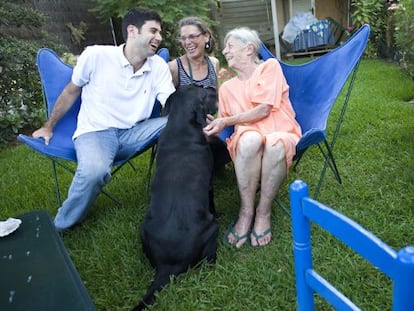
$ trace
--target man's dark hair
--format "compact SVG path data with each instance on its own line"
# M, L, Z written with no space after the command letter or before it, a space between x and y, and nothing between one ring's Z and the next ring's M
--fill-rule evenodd
M127 28L130 24L135 26L140 30L143 25L147 21L156 21L160 23L161 25L161 18L159 14L153 10L146 8L134 8L130 10L129 10L125 15L122 22L122 34L125 41L126 43L127 37Z

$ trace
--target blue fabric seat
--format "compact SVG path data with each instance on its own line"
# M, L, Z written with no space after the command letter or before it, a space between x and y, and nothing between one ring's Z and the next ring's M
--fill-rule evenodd
M310 198L307 185L303 181L297 180L290 185L290 197L294 255L297 301L297 311L315 311L314 293L318 294L326 300L337 310L361 310L347 296L338 290L322 276L312 264L312 255L311 230L317 230L321 228L338 239L366 260L382 273L389 277L393 283L393 311L408 311L413 309L414 288L413 284L414 276L414 246L407 246L397 251L386 244L373 234L351 219L328 206ZM373 309L383 309L384 306L372 306ZM327 257L324 261L330 261Z
M22 142L35 151L51 159L56 196L59 207L62 202L59 187L58 175L56 169L57 165L73 173L74 169L66 161L77 162L75 149L73 144L72 137L77 125L77 117L81 103L80 96L71 108L59 121L55 126L53 136L48 145L45 145L43 138L35 138L21 134L18 135L18 140ZM73 69L71 65L64 63L54 51L48 48L43 48L38 51L37 58L37 64L42 86L45 105L48 117L51 113L58 97L71 78ZM112 174L114 174L127 163L133 167L130 161L133 157L138 156L150 148L152 149L147 177L147 188L149 183L152 165L155 157L155 146L157 142L157 137L146 146L136 152L132 158L116 158L113 164ZM159 116L160 104L155 103L151 118ZM166 54L164 49L160 49L161 56L167 63L169 59L168 49ZM101 192L120 205L120 201L115 198L104 191Z

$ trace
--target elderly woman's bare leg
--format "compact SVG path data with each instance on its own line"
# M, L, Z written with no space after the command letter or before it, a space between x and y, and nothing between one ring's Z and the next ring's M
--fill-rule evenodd
M261 162L263 150L263 141L262 136L258 133L253 131L251 132L247 132L242 135L238 143L236 158L234 163L240 196L241 204L238 219L227 237L229 243L239 248L248 240L250 232L250 228L252 224L254 216L254 206L255 196L258 186L261 169Z
M260 199L255 214L255 220L251 236L251 242L252 246L262 246L267 245L270 241L272 236L270 228L271 228L271 211L272 203L281 185L286 177L287 172L284 145L280 140L276 145L265 144L262 161Z

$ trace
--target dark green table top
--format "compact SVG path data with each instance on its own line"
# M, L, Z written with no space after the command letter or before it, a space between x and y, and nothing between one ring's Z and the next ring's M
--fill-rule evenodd
M23 310L60 311L95 310L95 307L85 287L64 246L63 242L55 229L49 214L45 211L34 211L18 216L13 216L22 220L20 227L8 236L0 238L0 310Z

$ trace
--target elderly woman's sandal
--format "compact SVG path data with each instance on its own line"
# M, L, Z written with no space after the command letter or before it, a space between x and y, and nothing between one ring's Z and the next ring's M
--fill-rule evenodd
M267 243L263 245L260 245L259 240L260 239L271 233L271 228L269 228L263 232L260 234L259 234L253 229L251 233L253 236L257 244L258 245L254 245L250 244L254 247L261 247L266 245L270 243L270 241Z
M240 235L238 234L235 228L235 222L231 223L224 237L224 241L227 245L231 246L235 246L241 241L245 239L247 240L243 244L243 245L246 244L246 242L250 242L249 239L250 233L252 232L248 231L244 234ZM235 241L234 243L230 243L228 239L229 234L233 235Z

